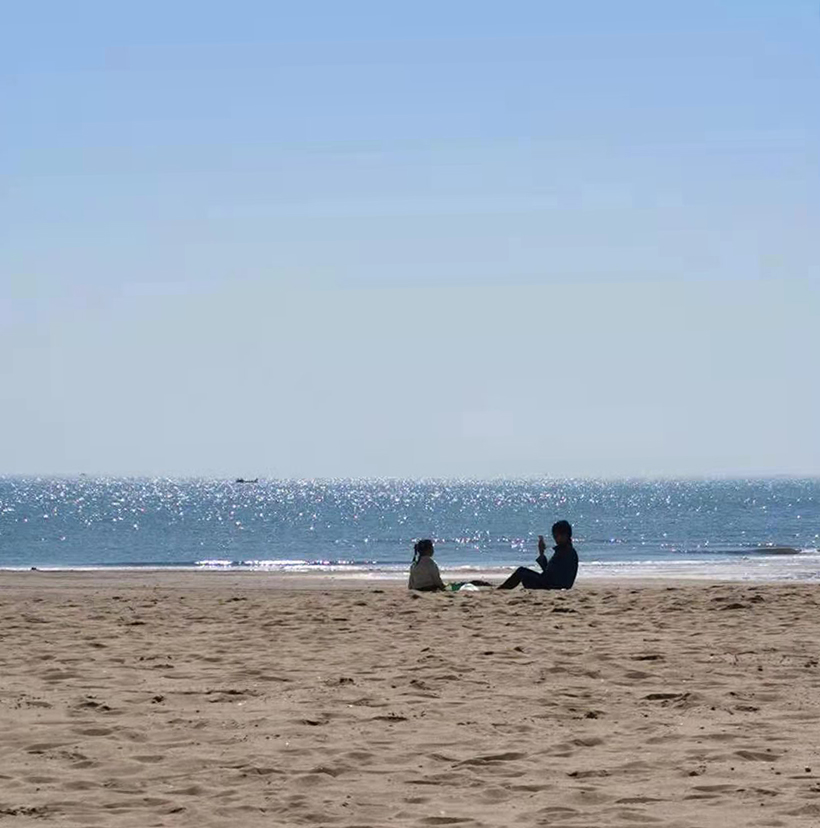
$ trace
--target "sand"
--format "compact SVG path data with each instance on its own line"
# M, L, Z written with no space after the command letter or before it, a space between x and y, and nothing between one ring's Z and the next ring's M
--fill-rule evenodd
M346 583L344 589L279 578L173 573L155 575L0 573L0 828L46 823L76 826L572 826L820 826L820 588L807 585L721 585L629 586L584 583L571 593L411 594L393 585Z

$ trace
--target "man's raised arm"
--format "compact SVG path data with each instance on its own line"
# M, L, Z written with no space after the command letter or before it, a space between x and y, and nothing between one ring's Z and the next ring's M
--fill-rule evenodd
M539 554L536 560L543 572L547 572L548 560L546 556L546 544L543 536L539 534L538 546Z

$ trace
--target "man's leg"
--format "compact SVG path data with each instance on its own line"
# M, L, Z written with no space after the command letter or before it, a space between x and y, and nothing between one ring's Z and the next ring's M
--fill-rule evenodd
M520 584L529 589L544 589L543 577L541 574L524 567L519 567L505 582L498 587L498 589L513 589Z
M521 573L527 571L524 567L518 567L511 575L511 576L500 585L497 589L515 589L522 581Z
M521 575L521 581L522 585L525 589L538 590L542 590L547 588L543 573L534 571L529 569L524 569Z

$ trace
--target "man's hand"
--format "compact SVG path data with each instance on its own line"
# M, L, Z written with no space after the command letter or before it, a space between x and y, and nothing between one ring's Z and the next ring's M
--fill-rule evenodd
M544 572L546 572L548 564L548 560L545 553L546 551L546 544L543 536L539 535L538 546L539 554L536 561Z

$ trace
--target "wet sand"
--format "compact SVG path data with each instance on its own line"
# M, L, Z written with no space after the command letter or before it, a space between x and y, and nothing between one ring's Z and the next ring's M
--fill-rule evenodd
M625 585L586 582L570 593L410 594L399 585L265 576L194 573L0 573L0 827L46 823L75 826L555 826L818 826L820 816L820 587L805 585Z

